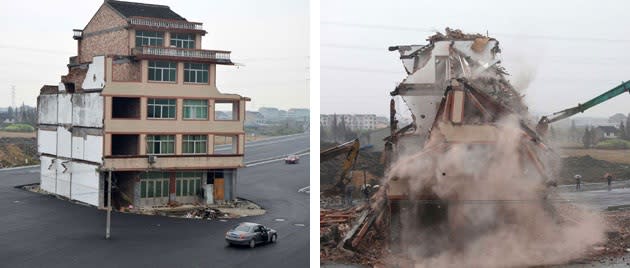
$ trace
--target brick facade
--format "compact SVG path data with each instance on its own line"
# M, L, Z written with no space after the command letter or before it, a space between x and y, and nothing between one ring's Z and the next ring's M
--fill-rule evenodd
M113 75L112 79L115 81L130 81L141 82L141 76L142 72L141 68L142 66L141 62L126 62L128 63L112 64L112 75Z
M79 63L91 62L93 56L112 54L123 55L127 55L130 53L129 42L129 32L124 27L127 25L127 21L106 5L102 5L85 28L83 32L83 38L80 43L79 54Z

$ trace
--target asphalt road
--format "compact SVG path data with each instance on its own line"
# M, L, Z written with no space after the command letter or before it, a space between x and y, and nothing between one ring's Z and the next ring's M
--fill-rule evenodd
M238 196L257 202L268 211L264 215L232 220L226 222L139 215L122 213L112 213L112 238L104 240L106 211L76 204L50 196L25 191L13 187L39 181L39 167L33 168L0 171L0 256L0 267L309 267L309 196L296 190L309 185L309 157L304 155L298 165L287 165L280 161L239 169ZM253 249L245 247L227 247L224 238L225 233L231 226L242 221L258 222L278 230L278 240L276 244L260 245ZM307 148L309 135L299 135L274 140L254 142L246 146L246 161L252 161L289 154Z
M598 210L604 210L611 207L630 205L630 188L614 188L609 191L606 189L589 190L578 192L573 191L569 192L561 192L560 195L562 198L574 203L579 204ZM608 186L604 186L603 188Z

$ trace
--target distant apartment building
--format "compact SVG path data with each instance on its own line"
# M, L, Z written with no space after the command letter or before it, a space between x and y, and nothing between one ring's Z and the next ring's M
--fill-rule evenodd
M246 111L246 118L244 123L246 127L260 126L265 124L265 119L263 115L259 112Z
M41 163L41 189L65 197L101 207L107 206L107 174L111 171L113 176L112 191L114 207L132 205L143 207L176 204L223 202L236 199L235 189L238 168L243 167L245 102L250 100L239 95L220 93L216 86L216 65L232 65L229 51L208 50L202 49L202 37L206 34L201 23L188 21L167 6L106 0L83 29L73 31L78 44L78 55L70 58L67 75L63 76L58 86L43 86L38 99L39 124L38 135L38 147Z
M320 117L320 124L329 129L333 124L334 118L336 117L337 124L339 124L343 121L346 127L354 131L361 130L371 130L376 129L377 123L376 119L376 115L372 114L336 114L338 115L330 114L321 114Z

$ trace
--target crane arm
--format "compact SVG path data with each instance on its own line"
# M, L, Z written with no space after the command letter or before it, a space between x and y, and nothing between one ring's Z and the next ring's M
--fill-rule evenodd
M577 106L566 109L563 110L541 118L536 129L540 132L545 132L548 124L561 120L582 112L597 105L602 103L623 93L626 92L630 93L630 81L627 81L612 89L582 104L578 104Z
M320 162L328 161L336 156L341 154L346 153L346 156L342 165L342 171L340 177L334 185L342 190L348 182L347 176L349 172L355 164L358 157L359 152L360 148L360 143L358 139L356 139L337 146L321 151L320 156Z

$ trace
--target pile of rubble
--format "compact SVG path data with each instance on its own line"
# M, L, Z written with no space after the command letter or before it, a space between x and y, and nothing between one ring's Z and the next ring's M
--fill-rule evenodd
M342 209L320 209L320 260L324 262L347 263L355 263L367 265L371 265L382 264L383 257L386 253L386 230L389 224L387 209L386 188L380 188L370 199L369 203L364 203L353 207Z

